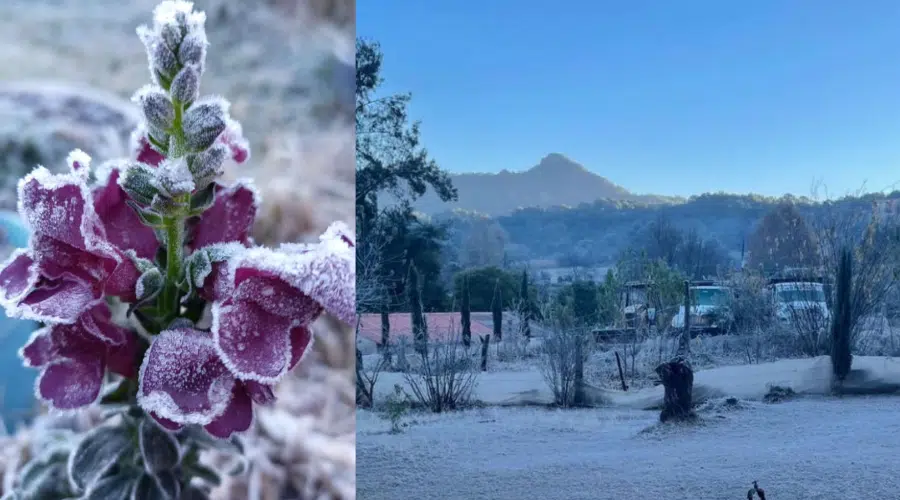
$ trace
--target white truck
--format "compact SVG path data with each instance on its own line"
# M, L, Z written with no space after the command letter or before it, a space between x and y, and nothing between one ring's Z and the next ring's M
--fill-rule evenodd
M690 286L691 304L691 337L701 333L714 335L729 332L733 320L733 316L729 307L732 299L732 293L729 287L716 285L711 284L697 284ZM685 308L682 304L671 321L671 328L677 330L684 329Z
M805 323L807 327L815 326L819 328L827 328L831 320L831 312L828 306L824 285L818 282L808 281L787 281L772 283L767 287L774 303L775 314L778 321L786 325L801 322Z

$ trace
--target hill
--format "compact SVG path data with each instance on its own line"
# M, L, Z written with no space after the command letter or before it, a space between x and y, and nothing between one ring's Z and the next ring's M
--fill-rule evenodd
M477 212L494 216L507 215L520 208L547 208L561 206L575 206L601 199L641 202L647 204L656 204L675 201L674 198L652 195L638 195L589 170L582 165L558 153L551 153L530 169L520 172L503 170L498 173L470 173L453 175L452 180L459 193L459 201L452 203L443 203L431 192L416 202L415 208L426 214L434 214L455 209Z

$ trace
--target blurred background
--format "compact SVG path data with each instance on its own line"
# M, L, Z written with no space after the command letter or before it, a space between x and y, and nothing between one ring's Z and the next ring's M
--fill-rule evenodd
M260 244L313 240L335 219L353 225L354 173L355 0L199 0L194 8L206 11L210 48L201 93L223 95L232 102L231 115L241 122L253 152L250 162L231 166L226 175L231 178L252 177L264 198L253 235ZM8 0L0 3L0 158L0 258L5 259L11 249L24 244L15 212L15 186L18 179L39 163L54 171L65 168L64 158L73 147L87 151L96 162L127 155L128 138L137 118L129 97L150 79L144 48L135 33L137 25L150 23L157 0ZM216 493L218 498L355 498L354 395L351 377L354 360L350 330L325 317L317 322L315 350L280 387L277 407L260 412L247 442L254 465L249 475L225 483ZM0 494L17 467L28 458L29 448L46 427L83 427L95 424L96 416L22 418L36 411L31 389L37 371L20 368L15 353L36 325L0 319L0 408L7 433L0 443Z

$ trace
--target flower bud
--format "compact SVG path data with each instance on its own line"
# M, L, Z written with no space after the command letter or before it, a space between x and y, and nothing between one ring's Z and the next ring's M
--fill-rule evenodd
M195 189L194 180L184 157L173 158L167 159L160 163L156 171L156 181L158 185L167 194L173 197L190 193Z
M150 49L150 62L152 69L160 73L170 79L176 74L179 68L179 64L175 55L162 39L157 37Z
M227 111L227 101L219 99L205 99L197 102L188 109L183 118L183 127L188 148L193 152L202 152L211 146L226 127Z
M153 169L146 165L138 163L132 163L122 170L118 180L119 186L128 194L130 198L139 203L145 205L150 204L155 196L160 193L155 181L155 173Z
M161 88L151 85L147 85L133 95L132 101L140 105L148 124L151 132L170 129L174 119L174 108L167 94Z
M176 50L182 39L182 33L178 26L173 24L168 24L160 27L159 32L160 37L170 50Z
M170 87L170 91L172 99L183 104L187 107L197 99L199 95L199 73L193 65L187 65L180 70L174 78Z
M202 74L205 64L206 53L208 42L205 35L201 31L187 35L182 41L178 53L178 59L184 65L193 65L197 67L199 74Z
M224 173L224 164L229 154L229 150L227 146L220 143L216 143L205 151L193 157L190 167L191 172L198 187L202 187L210 183L220 176Z

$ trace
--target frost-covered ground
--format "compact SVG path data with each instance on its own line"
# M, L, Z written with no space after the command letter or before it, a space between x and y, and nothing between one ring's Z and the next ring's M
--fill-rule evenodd
M831 392L830 359L822 357L746 365L722 366L695 373L694 396L704 423L701 427L662 428L657 425L658 412L646 410L662 403L662 387L652 387L626 392L591 386L588 392L598 408L585 410L551 410L520 405L549 404L553 397L536 367L481 374L473 398L491 407L442 415L416 413L403 416L404 430L399 434L389 434L390 423L380 414L360 410L357 417L358 492L360 500L398 498L414 490L420 498L563 499L613 499L668 498L715 499L743 498L753 479L770 492L768 498L813 499L866 499L897 498L900 476L888 472L900 447L900 400L895 396L847 396L841 399L824 396ZM858 356L844 389L855 393L900 392L900 359ZM384 400L395 384L406 385L403 374L383 373L378 382L375 402ZM773 385L792 389L801 397L774 405L761 402ZM737 407L724 404L726 398L739 398Z
M799 500L885 499L898 497L900 478L894 467L900 447L899 399L892 397L832 399L811 398L777 404L747 403L744 410L702 413L709 424L696 428L641 432L655 425L657 413L637 410L599 409L570 411L508 408L494 408L434 416L412 416L418 421L396 435L385 433L390 425L372 412L357 412L357 488L359 500L415 498L518 500L528 499L593 500L616 499L673 499L712 500L743 499L753 480L758 480L769 498Z

